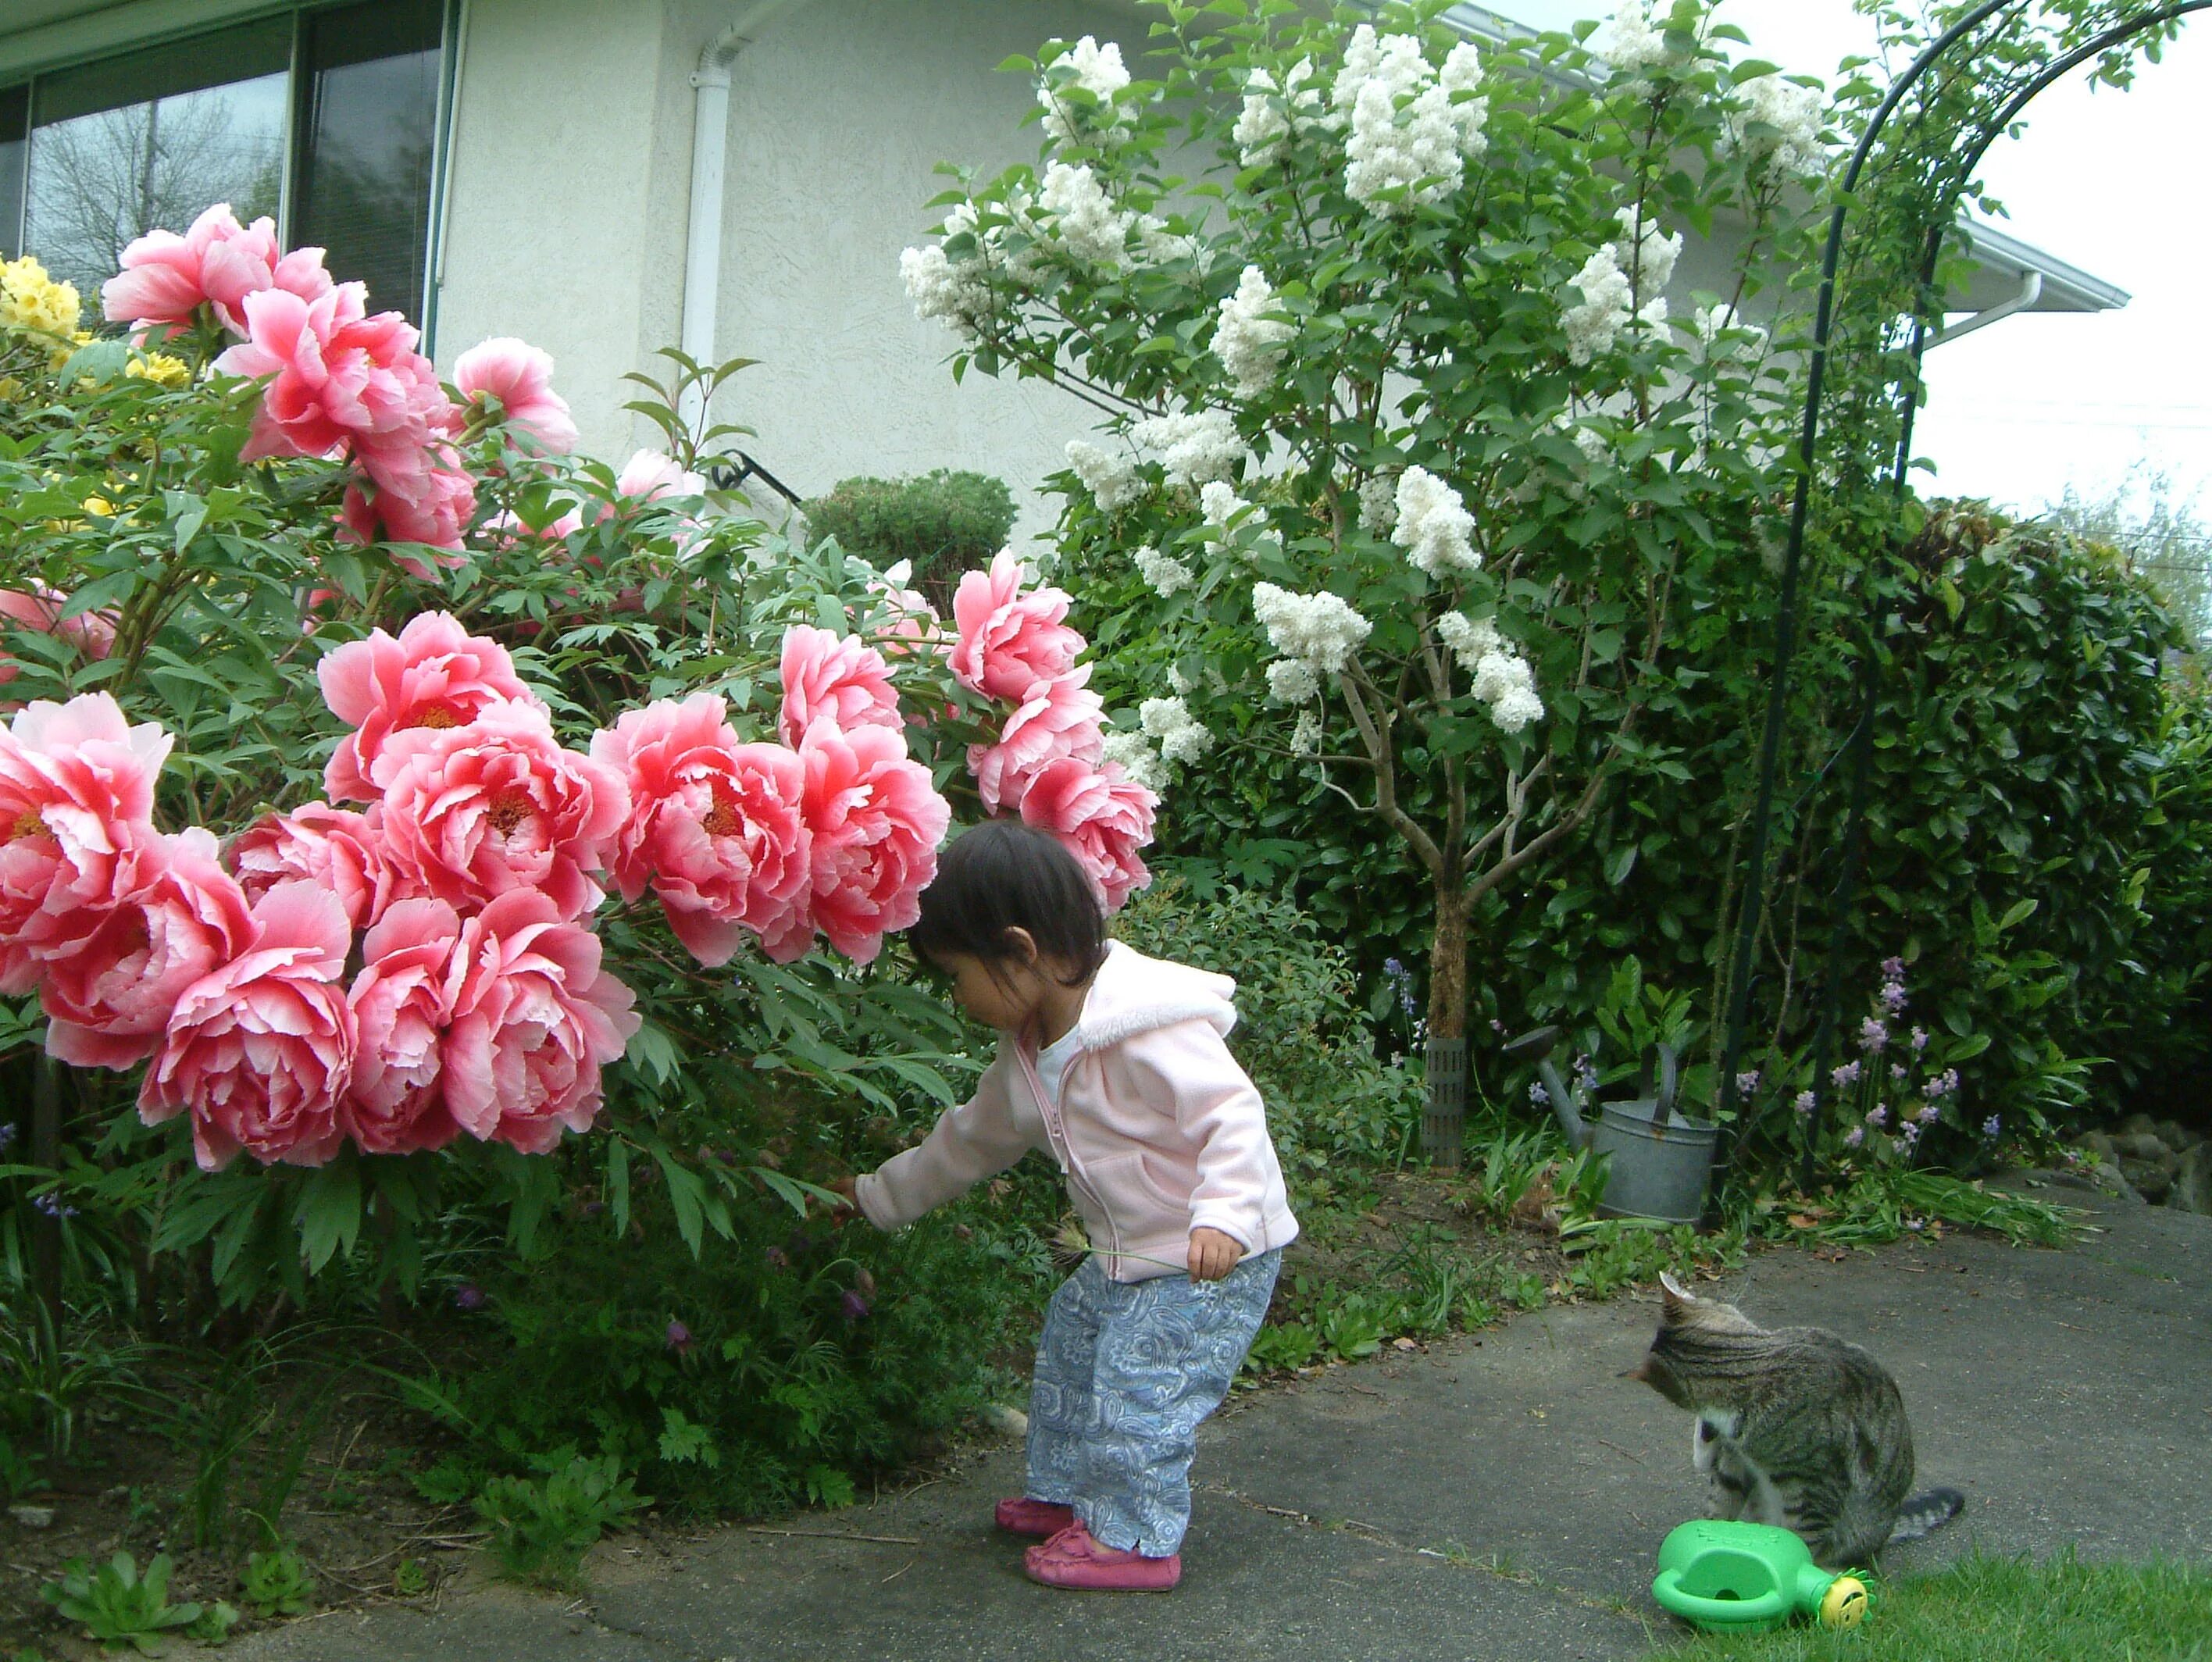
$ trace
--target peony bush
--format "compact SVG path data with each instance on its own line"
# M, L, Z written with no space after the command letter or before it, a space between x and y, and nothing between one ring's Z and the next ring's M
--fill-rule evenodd
M76 1075L58 1185L118 1227L213 1268L231 1300L322 1267L369 1232L381 1276L413 1284L430 1242L489 1205L525 1252L556 1198L582 1184L618 1231L629 1227L635 1162L645 1160L690 1244L734 1229L735 1208L819 1195L774 1151L728 1149L763 1094L796 1091L830 1113L917 1111L954 1099L965 1060L952 1016L873 966L910 925L955 818L1016 813L1063 839L1115 907L1142 883L1157 796L1105 756L1106 715L1067 597L1005 555L960 579L948 622L893 569L780 543L706 478L718 433L690 434L672 415L685 385L720 375L680 360L653 403L672 443L614 468L570 456L576 433L542 350L497 338L462 355L443 385L404 320L222 207L132 244L101 302L120 336L82 339L59 297L5 336L7 416L25 442L0 463L5 720L0 726L0 1066L22 1071L33 1047Z

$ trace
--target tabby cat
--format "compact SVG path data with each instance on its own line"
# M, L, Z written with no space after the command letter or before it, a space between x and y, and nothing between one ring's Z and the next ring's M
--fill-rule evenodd
M1830 1568L1864 1567L1890 1542L1914 1538L1951 1520L1965 1501L1956 1489L1936 1489L1907 1500L1915 1470L1912 1441L1900 1393L1892 1376L1864 1350L1820 1328L1760 1329L1731 1305L1693 1296L1664 1277L1659 1331L1644 1362L1629 1373L1694 1416L1692 1461L1719 1489L1721 1516L1788 1526L1806 1541L1817 1562Z

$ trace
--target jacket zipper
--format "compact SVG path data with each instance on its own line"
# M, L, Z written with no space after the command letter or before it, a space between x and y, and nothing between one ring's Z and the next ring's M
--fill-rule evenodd
M1035 1096L1048 1134L1064 1158L1070 1183L1090 1198L1106 1224L1109 1237L1109 1278L1117 1279L1121 1253L1118 1224L1112 1212L1081 1169L1056 1106L1044 1089L1032 1059L1018 1038L1015 1041L1016 1056Z

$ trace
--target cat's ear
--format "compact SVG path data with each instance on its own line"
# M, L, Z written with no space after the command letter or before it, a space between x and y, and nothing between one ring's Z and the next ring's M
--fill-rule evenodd
M1699 1302L1695 1296L1676 1283L1668 1272L1662 1271L1660 1277L1662 1290L1662 1315L1669 1321L1678 1319L1686 1315Z

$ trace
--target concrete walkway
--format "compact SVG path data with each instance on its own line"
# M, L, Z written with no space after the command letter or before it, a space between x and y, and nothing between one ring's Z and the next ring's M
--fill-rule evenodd
M952 1477L876 1505L789 1520L782 1528L904 1539L872 1541L720 1530L671 1553L612 1541L592 1555L590 1598L568 1605L496 1586L468 1586L431 1611L398 1605L302 1622L233 1646L237 1662L709 1662L709 1659L839 1659L841 1662L1169 1662L1172 1659L1479 1659L1492 1662L1639 1658L1674 1632L1647 1597L1652 1553L1668 1526L1703 1513L1705 1494L1690 1469L1687 1417L1618 1374L1640 1356L1654 1325L1653 1301L1635 1298L1522 1316L1507 1328L1247 1396L1207 1428L1182 1588L1164 1599L1055 1594L1022 1580L1018 1544L989 1527L991 1501L1020 1488L1019 1450L1009 1445ZM1951 1483L1970 1497L1959 1525L1890 1556L1892 1572L1924 1567L1977 1544L1992 1550L2212 1557L2212 1220L2054 1188L2048 1197L2090 1206L2099 1231L2067 1253L2022 1251L1959 1234L1830 1261L1793 1249L1762 1255L1720 1289L1767 1325L1824 1325L1869 1345L1898 1375L1916 1428L1921 1483Z

